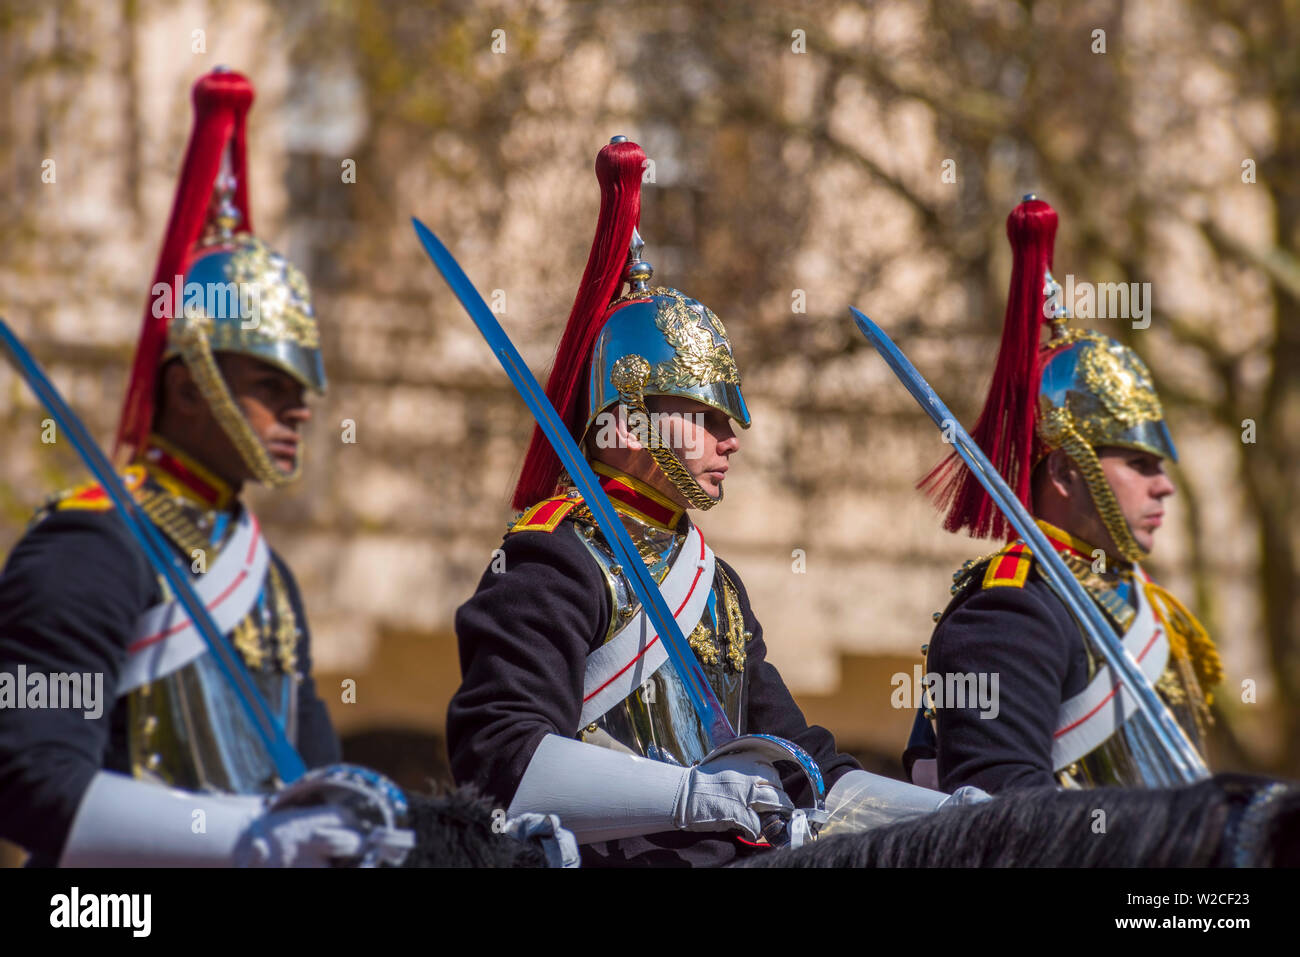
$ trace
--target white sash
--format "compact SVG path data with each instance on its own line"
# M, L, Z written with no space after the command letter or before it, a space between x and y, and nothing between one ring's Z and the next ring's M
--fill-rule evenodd
M261 591L270 558L259 524L248 509L244 509L236 529L211 568L195 582L195 590L221 632L226 635L248 614ZM122 696L147 682L159 679L184 666L209 649L178 600L172 600L158 605L143 613L137 621L134 638L127 650L127 659L119 679L117 694Z
M1102 665L1084 690L1061 705L1053 737L1052 760L1054 769L1059 771L1087 754L1110 737L1137 708L1137 702L1112 675L1108 666ZM1139 567L1134 570L1134 590L1137 601L1134 621L1123 637L1123 644L1137 662L1144 676L1153 686L1164 670L1170 654L1169 642L1163 625L1154 612L1142 586L1147 579Z
M577 731L598 719L642 685L668 660L667 652L657 633L652 633L643 607L607 642L588 656L584 680L583 705ZM693 524L677 557L659 587L665 601L683 634L690 634L703 615L714 577L715 556Z

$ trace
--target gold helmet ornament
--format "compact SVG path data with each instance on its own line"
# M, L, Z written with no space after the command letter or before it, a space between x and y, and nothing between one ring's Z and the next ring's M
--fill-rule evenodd
M249 355L290 375L305 388L324 395L326 384L317 325L306 281L299 270L253 235L249 209L245 149L245 120L254 95L250 82L240 74L219 68L197 80L193 90L195 120L144 320L118 434L118 450L142 450L152 429L159 379L165 362L180 357L213 413L257 481L279 487L299 477L301 458L291 473L280 471L234 401L217 364L217 353Z
M719 409L746 429L751 419L741 391L741 379L724 325L708 307L674 288L649 286L654 268L640 257L644 244L638 232L641 178L646 157L640 146L619 135L599 152L595 167L603 194L597 230L582 282L557 352L546 392L580 445L598 424L602 414L620 406L627 411L629 426L652 421L644 400L650 396L680 396ZM539 429L535 431L514 497L514 507L521 510L554 493L561 473L559 460ZM660 442L656 430L641 428L645 446L661 470L693 508L708 509L718 502L704 491L673 450Z
M1097 332L1067 329L1068 312L1060 304L1060 287L1051 274L1057 213L1031 193L1009 215L1006 228L1013 250L1013 271L1001 345L989 393L972 435L1028 509L1033 467L1054 449L1063 449L1080 468L1096 507L1123 558L1136 563L1145 558L1105 478L1096 448L1117 446L1141 450L1177 462L1176 450L1148 369L1133 350ZM921 481L947 511L945 527L952 532L967 528L974 537L1006 537L1012 531L988 495L954 453ZM1052 332L1047 342L1040 344L1044 318L1050 321Z

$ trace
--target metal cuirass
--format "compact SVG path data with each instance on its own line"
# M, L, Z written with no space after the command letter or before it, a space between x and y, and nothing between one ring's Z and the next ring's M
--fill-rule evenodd
M711 750L707 735L671 662L664 662L640 687L578 733L579 740L678 765L689 766L702 760ZM694 629L682 628L732 725L744 734L742 706L746 634L741 617L735 588L718 565L703 615ZM584 544L600 568L611 599L611 618L604 639L607 643L640 607L624 573L596 528L580 521L574 523ZM661 583L686 542L685 528L671 531L645 524L630 516L619 514L656 580Z
M274 763L211 653L206 651L125 693L128 716L127 734L132 772L136 777L184 790L236 793L268 793L280 786ZM269 562L252 607L226 635L247 666L252 680L291 741L296 741L299 674L296 652L301 627L292 608L286 584L273 561ZM154 520L187 555L189 550L175 532L186 525L171 514L166 522ZM173 498L170 509L201 516L192 524L199 529L210 527L212 513L197 513ZM219 544L209 545L208 562L216 562L232 536L226 534ZM164 599L170 597L164 584Z
M1083 756L1057 771L1058 782L1065 788L1118 786L1127 787L1156 787L1164 783L1150 771L1160 763L1155 759L1161 747L1150 730L1142 721L1126 720L1107 738ZM1205 730L1210 719L1205 697L1191 665L1183 655L1166 651L1164 666L1154 684L1155 689L1193 745L1204 755ZM1138 615L1153 615L1148 604L1134 601L1135 590L1143 586L1143 576L1136 571L1124 580L1100 581L1073 562L1067 563L1122 636L1140 625ZM1102 666L1101 656L1084 637L1091 680ZM1162 621L1157 627L1167 627Z

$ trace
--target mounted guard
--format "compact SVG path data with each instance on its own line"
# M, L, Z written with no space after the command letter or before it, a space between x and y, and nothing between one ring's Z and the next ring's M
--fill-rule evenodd
M1057 214L1031 194L1007 218L1014 265L1002 341L989 394L972 436L1100 612L1173 716L1186 739L1178 742L1203 757L1213 687L1223 676L1215 645L1190 611L1142 569L1164 516L1163 500L1174 492L1163 466L1178 459L1148 368L1132 349L1095 332L1071 329L1051 270ZM972 783L992 792L1030 786L1159 786L1171 783L1163 769L1168 749L1145 721L1134 720L1134 696L1124 691L1094 640L1085 637L1025 540L1014 533L979 476L954 453L921 482L947 510L945 528L979 537L1011 537L1004 548L966 564L953 576L952 597L928 643L928 675L999 673L1001 694L997 717L933 697L918 716L904 759L914 780L950 789ZM1044 319L1050 320L1051 336L1039 346Z
M653 286L637 229L644 152L619 136L601 151L595 164L602 191L600 219L584 277L557 352L545 398L444 246L417 222L420 238L540 420L513 497L519 513L500 548L505 568L490 568L456 618L463 680L448 709L448 745L457 782L473 783L517 812L554 813L575 834L588 866L721 865L758 853L774 819L789 818L792 844L808 837L821 822L862 828L933 810L947 797L867 773L848 755L837 753L830 733L806 722L775 668L767 663L762 631L737 572L714 554L687 512L720 503L729 464L750 421L728 333L711 309L675 289ZM773 765L794 756L800 761L783 775ZM680 660L676 633L688 635ZM562 469L561 454L577 473Z
M311 677L310 639L299 590L288 567L267 545L258 522L238 496L247 480L280 488L299 477L301 428L309 417L305 392L323 393L326 385L317 326L306 282L296 268L252 234L244 126L254 91L243 75L219 69L200 78L193 89L195 121L151 290L117 437L125 470L116 478L92 442L77 449L106 479L55 496L37 515L0 576L0 673L102 674L106 702L98 717L56 706L38 711L0 710L1 835L27 849L37 865L97 866L308 865L398 862L411 843L402 793L374 771L338 765L339 744ZM193 579L166 579L147 546L158 530ZM148 533L115 509L112 497L128 494L156 530ZM266 734L249 715L268 714L284 751L264 745ZM209 614L191 616L168 580L180 582L188 603L197 597ZM29 382L48 384L25 356ZM50 408L66 408L56 394L40 393ZM239 659L221 658L223 633ZM231 676L231 661L254 691Z

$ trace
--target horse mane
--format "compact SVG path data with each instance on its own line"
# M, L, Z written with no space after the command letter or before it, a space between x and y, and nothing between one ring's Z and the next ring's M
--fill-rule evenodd
M732 865L750 867L1089 867L1300 866L1300 788L1266 778L1236 774L1221 774L1195 785L1168 789L1025 790L1006 792L982 804L950 808L862 833L829 834L804 848L759 854ZM468 787L442 794L407 794L417 841L403 867L546 867L545 854L536 842L521 842L492 830L494 804Z
M1079 791L1040 789L1006 792L994 800L973 806L956 807L863 833L829 835L801 849L759 855L738 863L740 867L1173 867L1202 866L1300 866L1300 788L1270 789L1277 782L1252 776L1224 774L1194 785L1173 789L1137 789L1107 788ZM1248 807L1252 827L1239 828Z
M482 797L473 788L465 787L444 794L424 795L407 793L412 827L416 834L416 845L408 855L402 866L408 868L441 867L547 867L546 856L538 843L518 841L505 834L492 831L494 803Z

